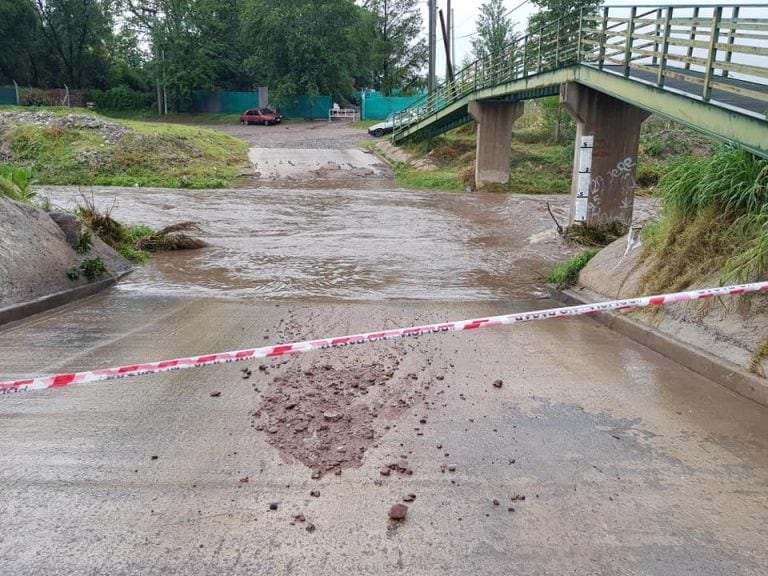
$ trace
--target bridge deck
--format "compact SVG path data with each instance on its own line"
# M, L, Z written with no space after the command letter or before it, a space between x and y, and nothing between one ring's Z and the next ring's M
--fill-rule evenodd
M763 101L741 94L737 94L724 90L712 89L710 100L714 104L721 103L737 109L745 110L759 114L764 116L768 111L768 101ZM701 85L695 82L665 76L665 88L678 91L699 99L702 92ZM764 94L768 100L768 86L736 79L718 77L718 82L726 84L738 90L760 92ZM652 72L631 68L628 77L633 80L639 80L656 86L657 76ZM604 66L602 70L623 76L624 66ZM686 75L699 79L703 82L705 74L698 72L686 70ZM674 69L668 69L668 72L674 72Z

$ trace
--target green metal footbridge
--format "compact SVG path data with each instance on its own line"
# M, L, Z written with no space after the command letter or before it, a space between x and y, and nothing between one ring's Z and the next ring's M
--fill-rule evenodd
M763 157L768 154L768 4L708 6L608 6L575 12L517 40L502 52L477 61L460 71L451 79L398 115L393 136L395 142L432 137L470 121L470 102L520 102L530 99L559 94L562 86L574 83L609 96L646 112L657 114Z

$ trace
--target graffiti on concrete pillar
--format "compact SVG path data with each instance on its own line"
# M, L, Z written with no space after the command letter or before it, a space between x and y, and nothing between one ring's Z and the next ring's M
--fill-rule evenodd
M636 166L636 160L629 156L617 163L613 168L603 175L594 176L590 183L589 206L590 220L594 222L605 222L616 218L616 215L610 215L603 211L603 204L609 204L606 194L618 194L621 198L619 206L624 220L629 220L634 201L634 191L636 187L633 171Z

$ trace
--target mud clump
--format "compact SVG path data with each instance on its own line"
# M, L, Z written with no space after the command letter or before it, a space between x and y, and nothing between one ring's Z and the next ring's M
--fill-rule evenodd
M399 503L392 506L388 514L389 518L394 521L402 521L406 518L408 510L408 506Z
M252 413L252 426L258 430L267 430L266 441L283 453L301 462L313 470L312 479L318 479L330 472L338 474L343 467L359 467L367 450L372 446L385 430L385 426L376 426L377 420L395 418L415 403L423 399L423 394L404 378L396 377L397 358L394 354L384 362L353 364L348 367L337 367L327 364L309 369L296 367L274 377L267 393L263 394L261 407Z

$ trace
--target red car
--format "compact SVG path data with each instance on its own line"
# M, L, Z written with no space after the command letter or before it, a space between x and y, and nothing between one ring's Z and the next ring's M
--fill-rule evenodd
M283 117L279 114L267 108L248 109L240 117L240 123L249 125L252 124L262 124L266 126L280 123Z

